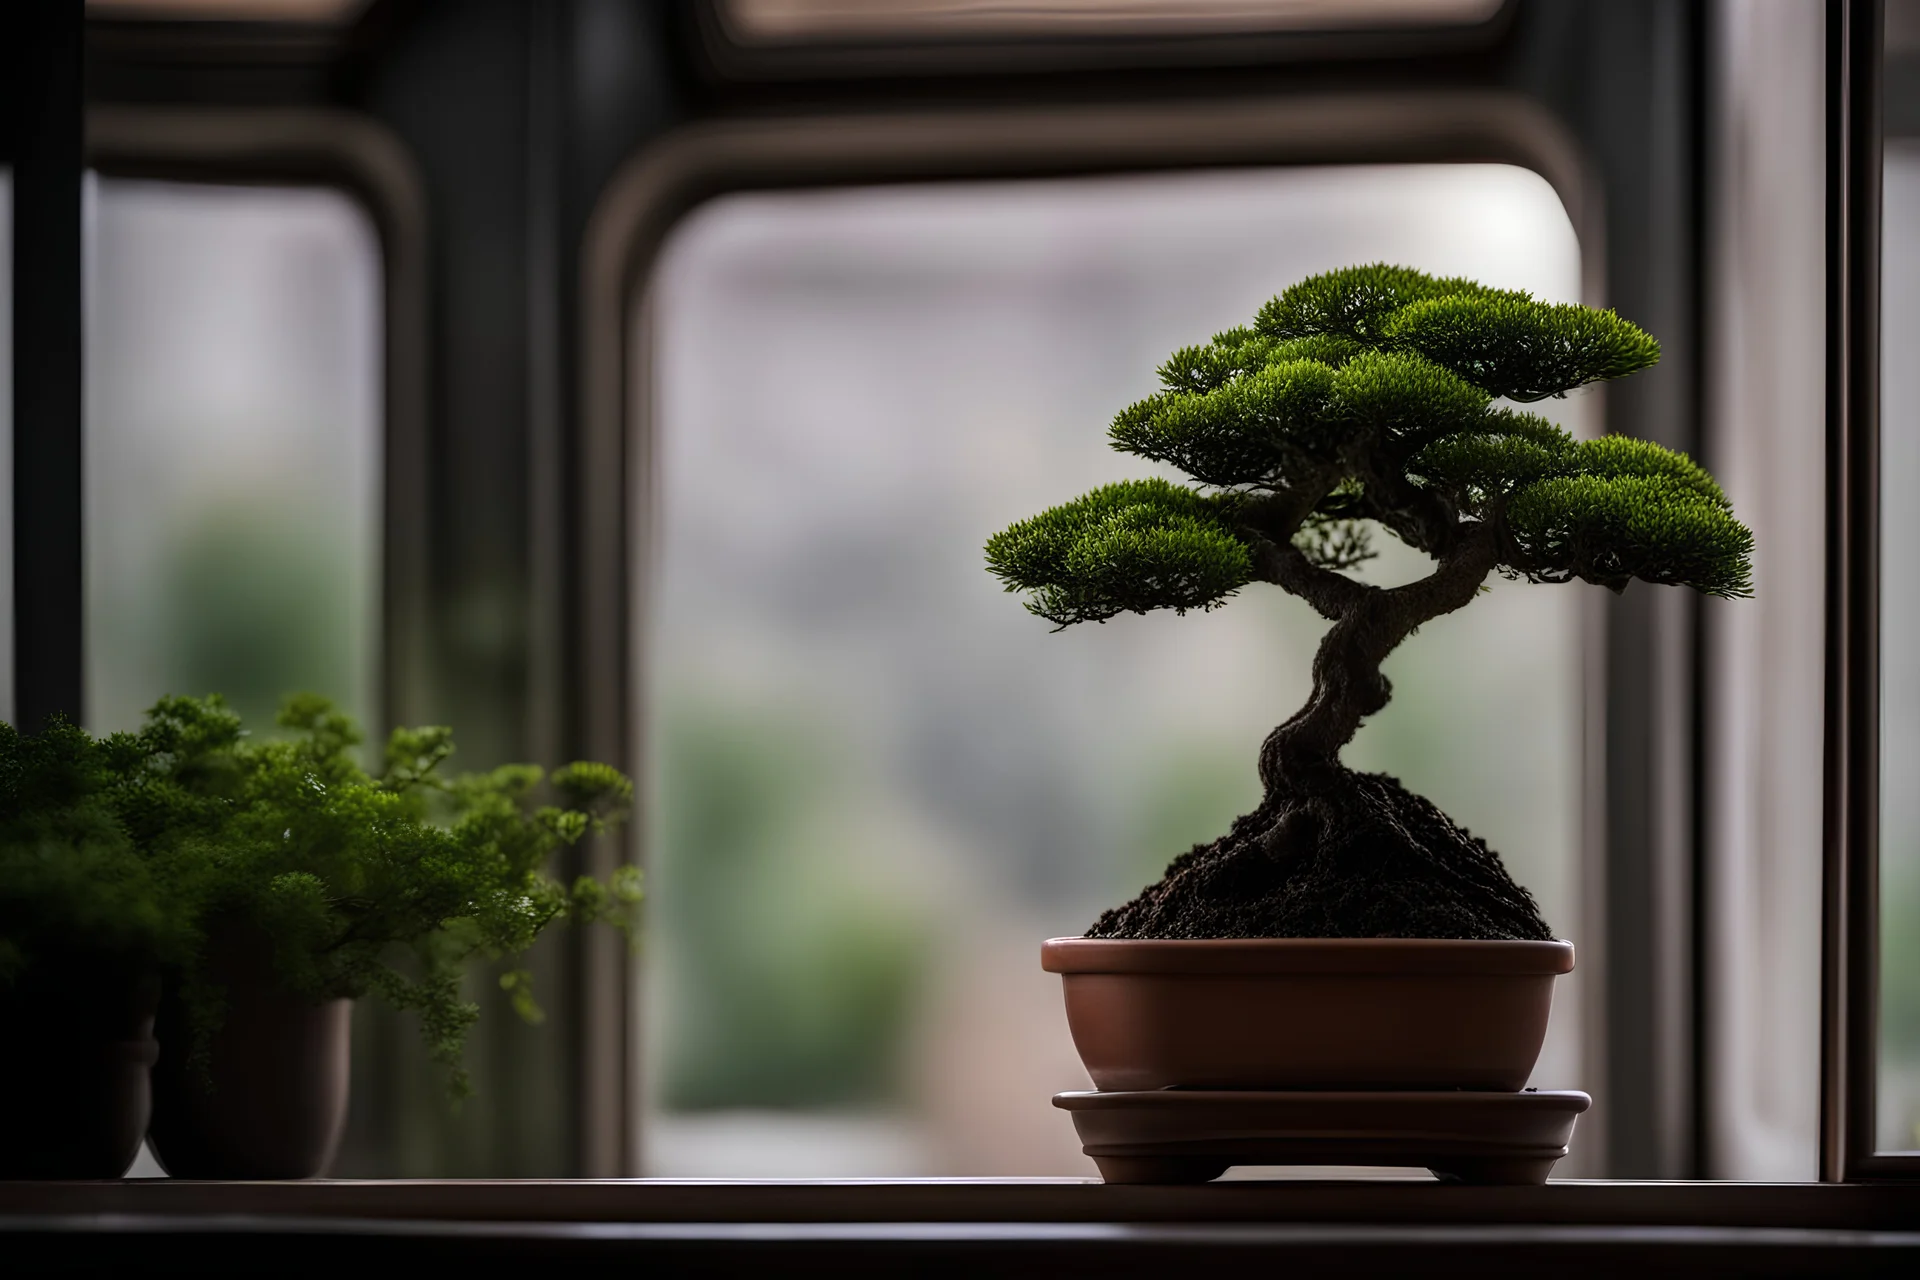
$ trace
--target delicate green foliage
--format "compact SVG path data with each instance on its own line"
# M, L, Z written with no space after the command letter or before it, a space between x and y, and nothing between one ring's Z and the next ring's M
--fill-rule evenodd
M1111 486L999 533L988 545L989 568L1013 591L1030 591L1029 609L1061 626L1155 608L1212 608L1260 571L1276 575L1296 550L1313 569L1339 572L1370 558L1370 529L1380 526L1439 559L1466 543L1496 549L1499 571L1538 581L1589 580L1617 588L1633 577L1735 597L1749 592L1752 540L1709 475L1685 456L1649 442L1616 437L1580 443L1546 420L1495 402L1537 399L1645 368L1659 359L1656 341L1612 312L1535 301L1527 295L1383 264L1333 271L1298 283L1263 307L1254 322L1175 353L1159 370L1163 390L1121 411L1109 431L1113 447L1175 468L1222 493L1209 497L1155 480Z
M1080 621L1103 621L1123 612L1145 612L1153 608L1206 609L1218 604L1251 579L1251 557L1232 526L1232 501L1209 498L1159 479L1112 484L1004 530L987 543L988 566L1011 591L1033 591L1028 610L1061 626Z
M1323 427L1338 374L1327 365L1308 360L1294 360L1263 367L1204 392L1165 392L1129 407L1116 418L1109 435L1115 447L1154 460L1171 463L1204 483L1222 486L1267 482L1285 474L1289 465L1328 448L1332 441Z
M456 1096L467 1089L459 1052L479 1009L460 997L460 977L470 960L503 960L524 954L548 925L565 918L610 923L632 938L640 899L639 872L627 866L602 882L583 875L567 886L545 870L555 854L622 821L632 801L632 784L608 766L582 762L557 771L550 781L559 804L539 804L544 774L532 765L507 765L485 774L443 777L438 770L454 749L446 728L397 729L388 741L382 775L370 776L353 760L358 728L324 699L303 695L288 699L278 719L286 738L253 741L219 699L163 698L140 731L95 743L79 730L58 724L34 741L0 725L0 783L38 798L33 804L10 804L0 844L0 956L21 950L6 903L35 900L50 929L99 931L83 912L59 908L34 875L35 857L68 878L89 877L96 918L109 906L122 931L174 968L193 1023L195 1057L222 1011L217 978L206 968L205 935L238 929L269 938L278 977L293 991L315 1000L376 994L397 1008L416 1012L432 1057L449 1069ZM538 1017L527 973L516 967L502 983L522 1016Z
M60 965L83 953L134 973L185 959L197 944L195 912L183 887L168 882L133 846L106 795L114 780L114 752L63 718L56 716L39 735L27 736L0 722L0 991L10 987L41 964Z
M1484 422L1490 398L1485 392L1418 355L1399 352L1368 352L1349 361L1336 376L1332 410L1342 443L1383 445L1395 451L1450 433L1471 429Z
M1479 429L1438 439L1419 450L1407 464L1407 472L1429 490L1444 492L1466 513L1483 518L1492 513L1495 504L1526 483L1567 472L1574 463L1575 442L1566 432L1541 418L1503 410L1490 414Z
M1337 270L1303 280L1261 307L1253 328L1262 335L1284 339L1331 334L1367 346L1381 346L1386 324L1396 312L1415 303L1444 296L1490 292L1482 286L1461 278L1437 279L1411 269L1378 264Z
M1727 506L1668 476L1580 474L1544 480L1525 489L1509 504L1507 519L1518 554L1508 557L1509 570L1542 582L1578 578L1620 590L1633 578L1655 583L1691 586L1709 595L1736 598L1752 595L1749 562L1753 535L1734 518Z
M1335 368L1364 349L1356 343L1334 335L1314 335L1291 340L1282 340L1260 335L1243 326L1216 335L1208 345L1183 348L1168 359L1158 370L1163 387L1170 392L1204 393L1223 387L1237 378L1255 373L1271 365L1305 359Z
M1596 380L1618 378L1652 366L1659 358L1659 344L1645 332L1611 312L1568 304L1541 304L1522 292L1489 292L1432 297L1404 307L1380 326L1384 339L1418 353L1454 371L1491 394L1519 401L1539 400Z
M1707 472L1684 454L1647 441L1621 436L1609 436L1580 443L1573 448L1571 464L1576 473L1606 478L1634 476L1665 479L1711 505L1730 511L1731 507L1720 487Z

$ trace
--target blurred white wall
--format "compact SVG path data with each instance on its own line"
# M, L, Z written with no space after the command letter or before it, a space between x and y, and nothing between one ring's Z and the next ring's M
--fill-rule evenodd
M95 733L130 728L161 694L222 692L261 731L284 694L305 690L326 694L363 719L374 709L381 535L382 277L378 235L364 211L346 194L325 188L237 186L90 178L87 188L85 475L87 606L87 721Z
M1756 535L1754 600L1705 602L1706 828L1704 1055L1707 1171L1716 1178L1811 1179L1817 1175L1823 762L1825 423L1825 7L1814 0L1720 0L1713 12L1707 319L1705 460Z
M131 728L161 694L221 692L236 700L260 729L280 696L303 688L328 694L363 718L372 711L378 648L382 362L381 267L377 232L355 201L334 190L114 180L89 175L84 192L86 275L85 495L87 600L87 723L96 733ZM0 633L0 721L13 715L11 307L0 307ZM10 246L10 180L0 169L0 246ZM11 252L0 250L0 298L11 298Z

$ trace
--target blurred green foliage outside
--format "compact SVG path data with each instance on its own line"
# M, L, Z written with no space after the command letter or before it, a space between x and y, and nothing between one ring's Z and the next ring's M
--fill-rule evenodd
M912 910L860 861L887 851L851 847L844 808L861 800L845 783L827 727L766 711L692 705L671 714L653 800L657 934L649 936L650 953L666 970L666 1059L662 1101L672 1109L829 1107L893 1098L929 954Z

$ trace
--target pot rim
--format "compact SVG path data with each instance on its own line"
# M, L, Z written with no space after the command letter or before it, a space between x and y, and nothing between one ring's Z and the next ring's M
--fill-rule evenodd
M1371 974L1413 976L1439 974L1557 975L1574 968L1574 945L1569 941L1372 938L1311 938L1183 940L1058 937L1042 942L1042 970L1064 974L1174 974L1231 976L1253 974Z

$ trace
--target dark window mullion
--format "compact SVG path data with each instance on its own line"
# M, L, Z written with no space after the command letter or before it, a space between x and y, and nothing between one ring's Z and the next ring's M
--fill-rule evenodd
M81 190L83 160L82 7L80 0L46 0L10 7L12 117L15 123L13 189L13 352L14 688L15 720L24 730L35 731L54 713L83 718L82 385L83 354Z

